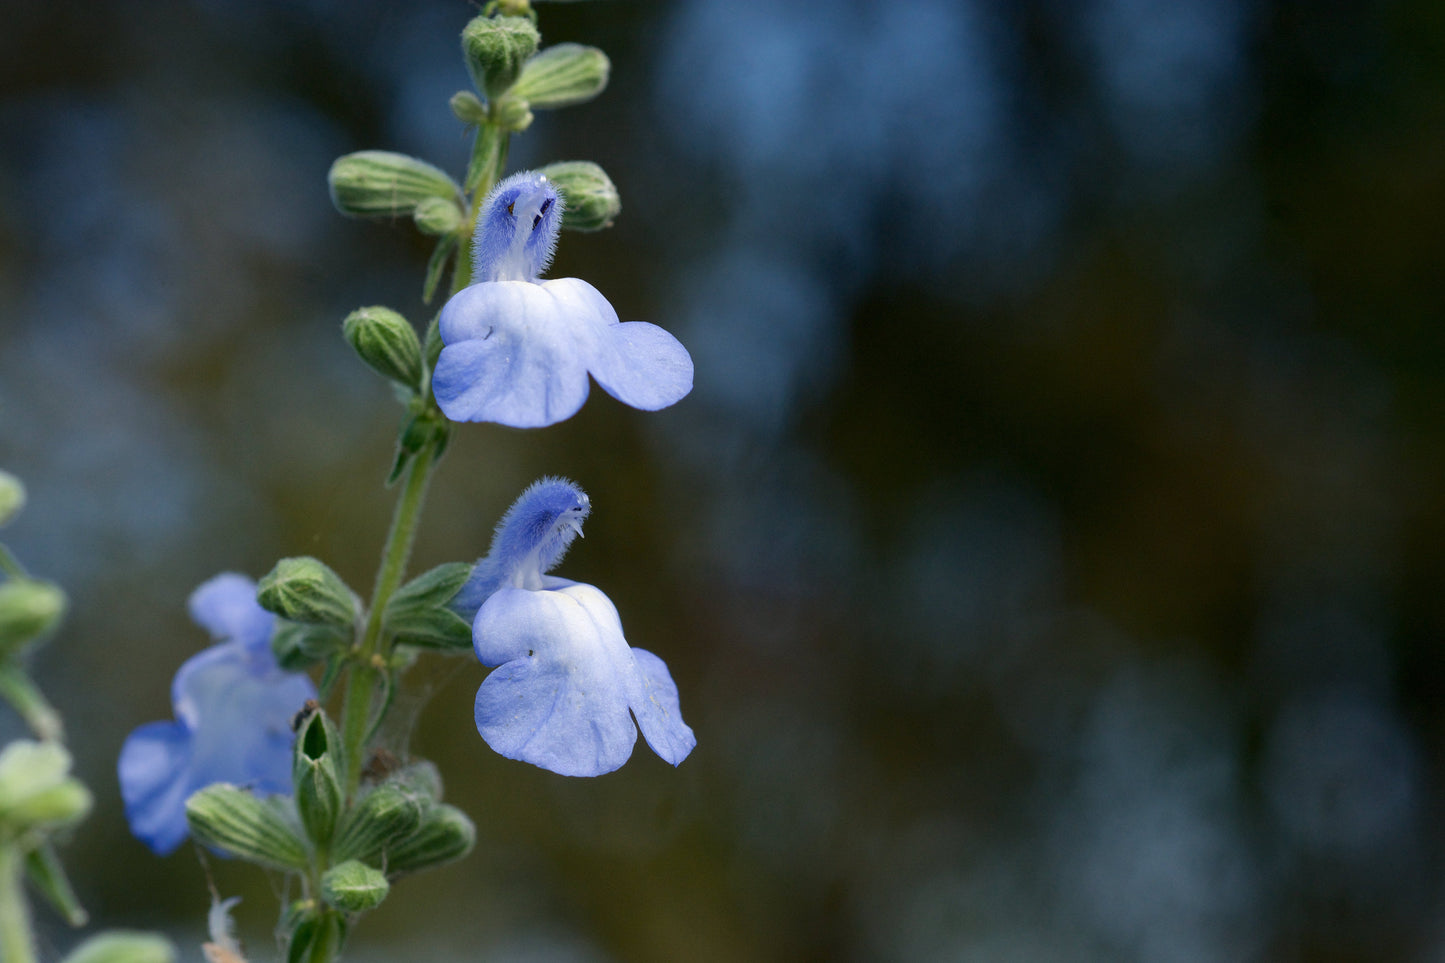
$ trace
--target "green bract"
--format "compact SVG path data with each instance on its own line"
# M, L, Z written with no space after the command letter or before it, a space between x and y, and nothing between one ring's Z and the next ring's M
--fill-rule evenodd
M445 606L469 578L473 567L467 563L448 563L431 570L399 589L387 604L384 615L384 625L399 643L449 650L470 651L472 643L471 624Z
M621 209L620 198L616 186L599 165L589 161L569 161L550 164L539 170L555 184L565 201L562 229L587 232L600 230L611 226Z
M358 614L358 603L355 595L329 567L313 557L283 558L257 585L257 601L264 608L283 618L303 623L321 623L348 628L354 625Z
M430 164L408 155L388 151L368 150L342 156L334 162L328 174L331 198L338 211L354 216L379 217L410 216L420 202L428 198L457 199L460 189L446 173Z
M571 43L563 43L547 48L527 62L511 91L514 96L525 99L533 109L557 108L586 102L602 92L609 78L610 63L605 53L598 48Z
M512 16L496 17L479 16L470 21L462 32L462 46L468 69L478 89L489 99L494 99L509 89L517 79L526 61L535 53L540 42L540 36L534 23L529 18Z
M343 321L343 333L346 340L366 364L382 376L414 391L419 389L422 373L421 345L414 328L401 314L382 306L369 306L352 311ZM419 225L423 209L432 210L431 204L453 211L453 226L460 220L460 214L454 202L431 197L417 206Z

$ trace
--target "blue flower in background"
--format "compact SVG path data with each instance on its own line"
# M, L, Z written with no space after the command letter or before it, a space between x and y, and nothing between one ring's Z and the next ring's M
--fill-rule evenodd
M269 646L274 617L257 604L255 582L238 574L220 574L199 587L188 600L191 617L220 641L184 662L171 685L176 722L155 722L138 727L124 742L117 768L126 815L133 833L161 856L174 851L188 835L184 803L192 793L215 782L232 782L266 794L291 792L292 717L317 691L307 675L280 670Z
M594 287L576 278L538 281L551 259L561 221L563 201L552 183L539 172L520 172L500 182L482 203L473 244L475 282L451 298L440 313L439 328L444 345L433 376L433 392L443 413L452 421L488 421L521 428L546 426L567 419L579 410L589 393L588 372L609 394L632 407L654 411L676 403L692 389L693 365L686 349L665 330L646 322L620 323L615 309Z
M473 647L482 664L497 667L482 683L475 702L475 720L480 734L498 754L570 776L596 776L619 768L630 757L639 729L657 755L676 767L697 744L692 730L682 721L677 689L664 662L653 653L627 645L616 609L606 595L593 586L544 574L559 562L591 509L587 495L566 479L543 478L528 488L500 521L490 550L453 604L464 609L476 604Z

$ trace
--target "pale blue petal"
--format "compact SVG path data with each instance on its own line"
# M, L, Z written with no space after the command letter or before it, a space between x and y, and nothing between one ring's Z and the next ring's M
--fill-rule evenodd
M547 285L524 282L492 282L469 286L447 303L440 320L444 347L433 375L433 391L443 413L452 421L489 421L520 428L545 426L567 419L579 409L588 395L587 360L596 349L595 327L567 307L567 300L559 301Z
M118 776L127 819L133 833L158 855L166 855L175 850L187 836L188 830L185 815L185 802L191 791L187 765L191 748L190 733L184 726L169 722L157 722L138 727L125 741L118 761Z
M250 647L268 645L275 618L256 602L256 583L245 576L233 573L225 573L216 576L203 584L191 594L188 605L191 617L215 638L234 640Z
M696 738L690 727L682 720L677 688L664 661L649 651L633 647L632 652L640 686L630 703L644 738L658 756L676 767L685 759L696 745Z
M629 758L639 725L650 746L667 762L677 766L697 744L694 734L681 718L677 691L665 664L654 653L628 647L616 609L606 595L591 585L545 576L542 590L534 591L508 586L497 591L480 607L474 627L474 644L483 664L502 664L483 682L476 701L476 721L480 733L500 755L532 763L565 775L590 776L616 769Z
M591 370L599 385L613 397L634 408L651 411L665 408L676 403L691 391L693 384L693 363L684 346L665 330L647 322L636 321L611 325L607 330L603 348L593 360Z
M527 762L565 776L594 776L615 770L629 759L638 732L624 704L611 685L572 673L564 664L533 656L509 662L493 671L478 690L474 715L479 732L495 752L507 758Z
M475 708L478 731L499 754L571 776L592 776L617 769L629 758L637 733L627 706L628 692L636 687L631 660L614 608L602 593L590 586L557 579L553 590L530 591L508 587L498 591L480 609L475 627L479 651L520 653L491 674L480 687Z

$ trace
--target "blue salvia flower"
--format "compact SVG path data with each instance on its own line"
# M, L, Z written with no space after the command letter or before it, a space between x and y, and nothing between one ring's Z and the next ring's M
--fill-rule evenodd
M549 426L575 415L588 396L588 372L609 394L632 407L654 411L676 403L692 389L693 365L685 348L665 330L646 322L621 323L611 304L591 285L576 278L537 280L550 263L562 217L563 199L544 174L528 171L515 174L500 182L485 199L479 213L473 244L474 283L451 298L440 313L439 330L444 344L433 377L433 392L443 413L452 421L489 421L520 428Z
M473 625L475 654L484 665L497 667L482 683L475 702L475 724L486 742L499 754L569 776L595 776L620 768L630 756L639 730L657 755L676 767L697 744L693 732L681 718L677 688L664 662L653 653L627 645L616 609L606 595L593 586L544 574L560 561L590 511L590 500L580 488L565 479L545 478L528 487L498 525L489 554L477 564L473 577L452 604L462 609L478 605Z
M154 722L139 727L126 739L119 758L118 775L126 813L132 832L160 856L174 851L188 835L184 803L190 794L215 782L231 782L265 794L291 792L292 716L310 699L316 698L316 689L307 675L280 670L269 645L275 618L257 604L255 582L238 574L221 574L201 585L188 600L191 617L220 641L184 662L171 685L175 722Z

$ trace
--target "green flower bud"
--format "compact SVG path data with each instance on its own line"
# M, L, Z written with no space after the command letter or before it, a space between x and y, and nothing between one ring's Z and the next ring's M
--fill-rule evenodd
M319 847L329 843L341 810L344 796L338 762L342 757L340 737L324 711L318 708L303 721L297 736L293 757L293 783L297 810L309 838Z
M420 202L428 198L457 199L460 195L459 188L446 173L432 165L408 155L388 151L368 150L344 155L334 162L327 176L333 205L344 214L362 217L388 217L409 216Z
M376 372L414 391L419 390L422 373L420 342L412 325L400 314L386 307L374 306L354 310L343 320L343 336L362 360ZM459 223L460 215L453 202L432 198L417 207L418 215L423 208L434 203L452 209Z
M0 584L0 659L13 654L27 643L53 630L62 619L66 606L66 596L60 588L51 583L29 579L14 579Z
M335 572L323 563L312 557L283 558L258 584L257 601L264 608L290 621L328 624L349 629L353 627L358 616L359 603L356 597Z
M16 516L23 508L26 500L26 493L22 482L16 477L8 472L0 471L0 526L4 525Z
M388 853L387 870L392 874L411 872L452 862L467 855L474 846L476 831L472 821L460 810L450 805L440 804L432 808L417 831Z
M384 612L384 624L387 631L395 635L399 643L439 649L470 651L472 644L471 626L467 621L445 607L470 576L473 566L467 563L448 563L433 569L408 583L393 594Z
M317 905L313 900L295 903L287 918L290 937L287 954L287 963L330 963L337 957L346 937L345 921L334 911Z
M591 161L570 161L549 164L539 170L554 184L564 198L563 229L586 232L597 231L611 226L621 209L620 198L616 187L601 167Z
M271 640L271 648L281 669L292 672L301 671L343 650L350 640L351 632L333 625L292 622L278 618Z
M336 909L348 914L368 911L378 906L388 894L390 886L382 872L356 860L349 860L333 867L321 877L321 890L326 902Z
M605 53L598 48L571 43L563 43L549 47L527 61L511 90L513 95L525 99L534 109L551 109L582 103L594 98L606 87L610 72L610 62Z
M439 198L429 198L419 202L413 215L414 222L421 233L433 236L438 236L454 232L460 227L464 215L455 201Z
M458 91L449 101L450 108L457 119L469 126L479 126L489 119L485 105L471 91Z
M126 931L108 931L88 939L63 959L62 963L173 963L176 959L176 950L169 940L155 934Z
M306 847L284 810L285 802L281 799L261 800L248 791L227 783L215 783L191 795L186 802L186 816L192 836L198 841L260 865L284 870L303 869L307 862Z
M512 16L495 18L480 16L469 22L462 32L462 46L468 69L477 88L490 100L495 99L513 85L527 60L535 53L540 43L540 36L534 23L529 18Z
M346 814L333 842L332 857L339 861L355 859L377 867L382 865L383 857L416 831L424 814L425 798L413 791L389 781L377 787L358 801Z
M89 789L69 775L72 757L59 743L21 740L9 743L0 753L0 826L13 833L35 828L53 828L76 822L88 814L93 802Z
M525 131L535 119L526 100L508 93L495 102L494 120L501 129L510 133Z

